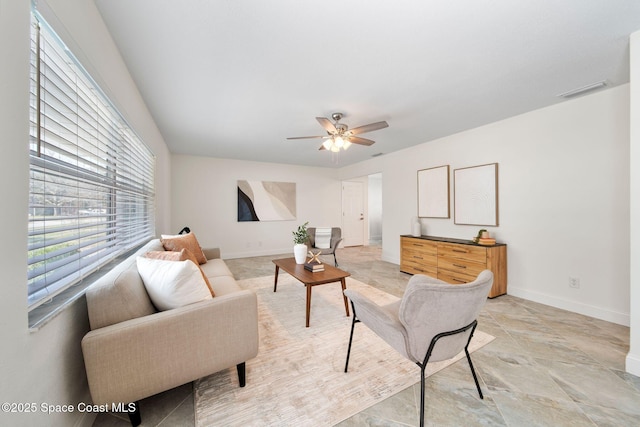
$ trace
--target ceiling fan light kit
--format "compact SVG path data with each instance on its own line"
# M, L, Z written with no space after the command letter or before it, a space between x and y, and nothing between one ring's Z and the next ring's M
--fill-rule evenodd
M387 121L377 122L351 129L345 124L338 122L343 118L343 113L333 113L331 116L334 122L324 117L315 117L319 123L327 132L328 136L291 137L286 139L311 139L320 138L325 140L318 150L325 150L337 153L341 150L346 150L353 144L371 146L375 141L355 136L356 135L388 127Z
M325 149L334 152L339 152L341 148L343 150L347 150L352 144L348 139L344 139L340 136L331 136L326 138L321 147L321 149Z

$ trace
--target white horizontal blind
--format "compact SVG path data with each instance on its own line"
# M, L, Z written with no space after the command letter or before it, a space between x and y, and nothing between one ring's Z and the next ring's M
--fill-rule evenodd
M31 310L81 280L120 254L150 239L154 231L154 157L58 38L38 16L33 15L31 36L30 181L28 264L28 302Z

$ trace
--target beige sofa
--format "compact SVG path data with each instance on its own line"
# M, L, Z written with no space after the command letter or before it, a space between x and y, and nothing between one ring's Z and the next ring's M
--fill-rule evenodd
M112 270L87 289L86 296L91 331L83 338L82 345L88 381L93 403L97 405L133 402L233 366L237 367L240 386L244 386L245 362L258 354L257 298L254 292L240 289L217 249L203 250L208 261L200 266L208 278L215 293L215 298L158 313L150 300L136 266L136 257L151 251L163 251L162 243L157 239L150 242Z

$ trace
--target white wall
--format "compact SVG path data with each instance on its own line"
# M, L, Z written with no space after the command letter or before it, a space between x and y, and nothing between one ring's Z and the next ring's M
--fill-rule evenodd
M495 162L499 163L499 209L500 225L496 227L465 226L453 224L453 203L451 219L422 219L423 234L471 239L480 228L487 228L498 240L508 244L508 293L517 296L622 324L629 325L629 85L624 85L430 142L340 169L340 178L357 177L380 171L383 175L383 259L399 263L399 235L410 233L410 220L417 212L416 170L448 164L453 169ZM569 275L580 279L580 290L568 287ZM451 196L453 201L453 177Z
M631 329L630 348L626 362L626 371L640 377L640 265L638 261L640 257L640 31L631 35L630 49L631 61L630 75L631 79L630 110L631 123L630 136L630 206L630 259L636 261L631 263L630 280L630 296L631 318L630 325Z
M0 301L0 402L68 404L90 401L80 346L80 339L89 328L84 297L79 299L38 331L28 331L26 283L28 189L29 91L29 37L30 1L0 0L0 124L3 151L0 157L0 195L4 201L0 214L5 244L0 245L0 257L2 269L2 297ZM122 110L128 121L156 154L159 173L156 183L157 207L157 226L169 224L169 160L168 151L137 91L92 1L88 0L47 0L38 2L39 7L60 35L97 81ZM0 425L25 426L43 425L52 426L90 425L94 415L84 416L78 412L47 414L39 411L31 414L8 414L0 411Z
M336 170L288 165L180 155L172 155L172 180L172 220L170 229L159 231L164 234L176 233L184 226L189 226L203 247L220 247L224 259L284 253L292 253L293 242L292 233L299 225L309 220L309 226L324 226L328 224L340 224L340 182L335 178ZM237 180L251 180L295 182L297 191L297 220L287 221L237 222Z

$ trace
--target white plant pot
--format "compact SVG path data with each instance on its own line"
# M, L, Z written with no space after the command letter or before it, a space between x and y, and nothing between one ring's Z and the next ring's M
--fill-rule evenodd
M297 264L304 264L306 261L307 250L307 246L303 244L295 244L293 250L294 248L294 256Z

